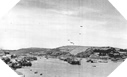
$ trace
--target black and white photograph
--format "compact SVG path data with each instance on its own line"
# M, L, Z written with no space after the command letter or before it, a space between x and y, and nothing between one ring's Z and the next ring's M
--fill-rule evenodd
M0 58L13 70L21 77L106 77L116 69L120 64L124 62L127 57L127 39L126 35L127 31L127 22L117 9L107 0L20 0L20 2L15 5L9 12L4 15L0 21Z

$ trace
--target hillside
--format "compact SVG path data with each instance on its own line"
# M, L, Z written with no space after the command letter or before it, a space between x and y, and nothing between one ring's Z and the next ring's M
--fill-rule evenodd
M44 52L49 51L51 49L43 48L21 48L23 49L13 50L1 50L1 54L3 51L8 51L12 54L20 55L33 54L37 53L40 54Z
M6 50L11 52L11 54L23 55L30 54L38 55L47 54L52 56L56 56L69 54L76 55L81 55L85 54L85 55L89 53L90 55L91 53L90 54L91 50L92 48L92 51L97 50L101 50L101 52L103 52L108 51L106 50L113 51L109 49L115 49L115 51L121 52L122 50L126 52L126 50L118 48L110 47L99 47L95 46L97 47L93 46L82 46L70 45L66 45L68 46L63 46L51 49L52 48L24 48L16 50ZM4 51L6 51L5 49Z

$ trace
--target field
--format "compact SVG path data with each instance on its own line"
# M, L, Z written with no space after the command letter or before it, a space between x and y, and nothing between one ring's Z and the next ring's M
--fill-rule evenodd
M69 63L62 61L58 59L53 59L51 58L47 59L42 57L38 57L38 60L37 61L33 61L32 64L33 64L32 67L26 67L19 69L17 69L17 71L22 72L25 76L26 77L107 77L114 69L115 71L115 68L121 64L121 62L117 62L117 63L109 61L108 63L89 63L85 61L87 60L83 59L81 62L81 65L70 65Z

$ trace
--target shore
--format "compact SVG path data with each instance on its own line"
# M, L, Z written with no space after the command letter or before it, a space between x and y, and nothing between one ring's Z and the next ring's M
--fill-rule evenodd
M121 64L121 62L113 63L115 62L101 63L89 63L85 61L87 60L83 59L81 62L81 65L70 65L69 63L62 61L58 59L53 59L49 58L49 59L42 58L38 58L38 60L37 61L33 61L32 63L32 67L26 67L19 69L17 69L17 71L22 72L25 76L26 77L106 77Z

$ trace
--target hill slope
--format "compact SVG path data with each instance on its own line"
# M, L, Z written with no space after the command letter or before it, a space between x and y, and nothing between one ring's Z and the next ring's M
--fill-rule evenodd
M80 46L70 45L66 45L68 46L64 46L56 48L51 49L49 48L50 49L46 48L24 48L17 50L6 50L9 51L13 54L21 55L30 54L30 53L34 54L38 53L36 54L47 54L48 52L49 55L53 55L51 54L55 55L59 54L58 55L69 53L73 55L76 55L83 52L86 52L86 50L89 52L87 49L90 48L95 49L106 50L112 48L113 48L118 51L120 51L120 48L108 47L99 47L95 46L97 47L93 46Z

